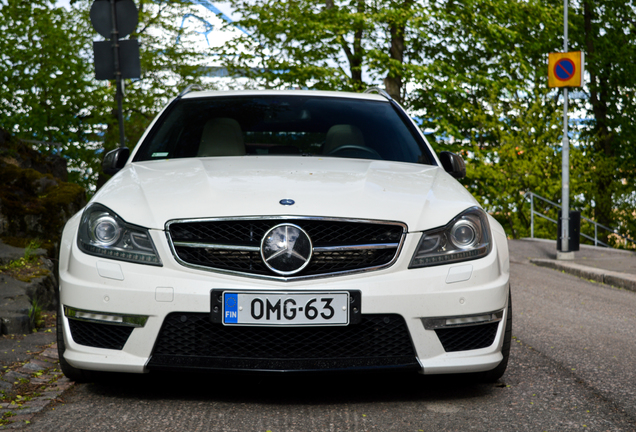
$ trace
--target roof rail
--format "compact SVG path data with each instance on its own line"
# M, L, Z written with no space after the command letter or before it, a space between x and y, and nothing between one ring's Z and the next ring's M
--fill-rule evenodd
M393 100L391 96L384 90L378 87L371 87L366 89L363 93L375 93L385 97L386 98L390 101L392 101Z
M195 90L200 91L204 90L202 86L199 84L189 84L184 90L179 93L177 97L178 99L190 92Z

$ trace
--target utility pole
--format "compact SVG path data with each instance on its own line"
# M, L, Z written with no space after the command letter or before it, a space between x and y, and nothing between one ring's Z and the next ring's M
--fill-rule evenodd
M110 38L110 41L94 41L93 45L94 51L95 71L97 80L116 80L116 90L117 114L119 126L119 148L125 148L125 142L123 108L123 78L140 78L139 45L137 39L127 40L123 39L135 30L138 22L138 11L133 0L94 0L90 12L90 19L96 31L106 39Z
M569 95L569 87L582 87L584 79L584 53L580 51L576 52L568 52L568 0L564 0L564 36L563 53L550 53L548 59L548 84L550 88L557 88L562 87L564 99L563 110L562 164L562 197L561 202L562 206L557 237L557 259L564 260L574 260L574 252L579 250L580 212L570 212L570 203L569 199L570 191L569 164L570 166L568 129L569 121L568 113Z
M118 117L120 141L120 147L125 147L124 123L123 120L123 94L121 86L122 86L122 76L120 68L119 55L119 35L117 23L117 15L116 11L115 0L110 0L111 20L112 25L111 38L113 52L114 68L116 83L116 97L118 109Z
M574 259L574 254L570 249L570 229L569 206L569 148L568 125L569 120L568 111L568 87L563 87L564 104L563 107L563 127L562 150L562 187L561 236L561 252L557 252L557 259L570 260ZM564 0L564 53L568 53L568 0Z

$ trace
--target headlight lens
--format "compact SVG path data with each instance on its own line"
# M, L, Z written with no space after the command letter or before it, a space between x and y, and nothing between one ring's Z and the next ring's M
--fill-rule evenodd
M481 209L476 207L469 209L458 216L444 227L424 232L409 267L413 268L440 265L477 259L487 255L491 249L490 230L486 213Z
M127 223L111 210L100 204L91 204L83 213L79 228L78 239L78 246L84 252L91 255L130 262L160 266L162 265L147 229Z
M89 218L89 234L92 241L96 244L100 244L103 246L109 246L115 243L119 239L122 230L115 219L106 213L99 215L98 213L97 217Z

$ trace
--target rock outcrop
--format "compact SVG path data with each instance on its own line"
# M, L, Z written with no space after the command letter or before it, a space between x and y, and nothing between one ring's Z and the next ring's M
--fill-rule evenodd
M14 274L20 272L19 268L14 271L0 271L0 334L23 334L30 333L33 329L35 324L29 312L34 306L42 311L57 310L57 280L55 275L53 262L46 257L46 250L38 249L33 252L30 265L32 269L27 278L16 278ZM6 269L13 263L17 262L25 256L25 249L7 245L0 241L0 269Z
M24 247L33 239L38 239L53 258L57 257L57 248L63 227L67 220L86 204L86 192L79 185L67 182L66 160L56 155L43 155L36 151L27 143L12 137L5 131L0 128L0 237L6 243L16 246Z
M0 128L0 334L25 333L31 332L34 324L28 313L35 306L44 311L55 310L58 287L54 262L57 258L60 238L65 222L86 204L86 192L78 185L69 182L65 159L57 155L44 155L33 149L31 145L15 138ZM25 248L35 240L44 248L28 252ZM34 269L26 277L20 277L20 271L29 266ZM19 261L28 255L29 259L23 264Z

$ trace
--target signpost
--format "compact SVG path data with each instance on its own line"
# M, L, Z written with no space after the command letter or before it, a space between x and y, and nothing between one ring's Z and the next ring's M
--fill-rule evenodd
M95 30L110 41L93 41L96 80L116 80L116 98L118 106L118 115L120 138L120 147L125 147L122 100L123 96L123 78L140 78L139 46L137 40L122 40L136 29L138 18L138 12L133 0L95 0L91 7L90 18Z
M564 53L549 53L548 78L549 87L562 87L564 97L563 120L562 157L562 201L560 243L558 246L557 259L566 260L574 260L574 252L570 250L569 174L568 100L568 87L577 87L583 85L584 69L584 52L568 52L568 0L564 0Z

